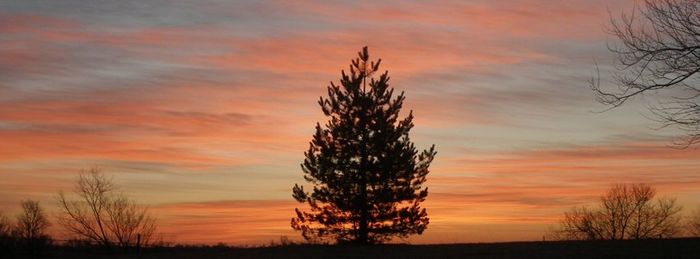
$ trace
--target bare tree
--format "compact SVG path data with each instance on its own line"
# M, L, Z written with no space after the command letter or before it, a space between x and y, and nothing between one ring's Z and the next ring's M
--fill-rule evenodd
M0 239L4 238L8 238L11 234L12 230L12 224L7 216L0 211Z
M22 213L17 216L17 223L15 227L15 232L18 237L27 240L34 240L43 239L47 237L45 232L50 224L43 210L39 205L38 201L27 200L21 202L22 209Z
M11 251L14 247L14 237L12 236L13 228L12 224L9 218L5 214L0 211L0 251Z
M688 221L687 228L690 235L696 237L700 237L700 206L694 210L691 214Z
M83 170L79 176L75 191L76 199L69 199L62 191L58 198L60 207L63 212L58 218L58 222L69 232L87 240L107 247L115 245L126 248L134 246L140 241L140 245L148 245L156 229L155 220L148 212L147 208L138 205L133 201L122 195L115 193L115 187L112 180L102 174L97 169Z
M675 199L661 198L654 201L655 191L651 186L644 184L616 184L611 187L605 195L601 197L599 206L593 209L585 207L575 208L565 213L560 223L560 229L556 231L561 239L611 240L634 239L667 238L676 235L680 229L680 220L679 213L682 207L675 205Z
M619 63L613 76L617 84L617 88L600 87L600 78L591 79L591 87L596 92L598 101L613 108L622 105L633 97L650 94L660 99L657 103L649 106L655 118L665 126L674 125L687 132L686 136L679 139L678 144L684 147L700 142L700 87L697 76L700 69L700 1L696 0L645 0L640 14L633 11L630 15L622 14L619 19L612 19L609 31L619 42L609 48Z
M553 237L557 239L568 240L593 240L602 239L602 225L601 214L597 211L593 211L586 207L579 208L574 208L570 211L564 213L564 218L561 222L561 230L555 230Z
M138 241L147 243L151 241L151 238L155 230L155 219L148 214L146 208L140 207L131 200L123 196L114 196L107 208L108 222L107 227L116 240L116 242L122 246L131 246L137 243Z

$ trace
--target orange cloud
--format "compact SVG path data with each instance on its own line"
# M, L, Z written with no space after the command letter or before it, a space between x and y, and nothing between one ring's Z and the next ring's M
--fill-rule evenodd
M0 176L0 207L10 207L28 196L46 201L59 190L68 190L78 169L97 165L117 176L138 199L151 203L159 217L166 242L260 244L284 235L299 238L288 226L296 204L288 198L291 185L302 180L298 166L317 121L325 121L316 103L329 81L335 81L359 48L368 44L373 57L381 57L397 91L406 91L405 110L415 109L416 127L412 136L420 144L437 142L439 153L428 182L431 193L425 205L433 222L424 236L411 238L411 242L446 242L522 240L539 239L548 224L554 223L564 208L591 202L612 182L650 182L662 193L688 200L697 196L700 180L697 175L697 151L668 149L663 141L616 141L605 137L628 132L571 111L590 110L592 98L584 84L588 74L588 57L601 55L605 36L599 26L607 21L606 3L615 9L628 4L621 1L529 1L411 2L396 4L292 2L263 3L254 10L242 8L191 9L205 20L154 23L131 17L108 21L62 13L59 7L41 14L0 13L0 106ZM571 128L572 121L593 125L597 132L579 133L564 143L591 143L572 146L552 140L550 135ZM245 10L246 16L215 13L226 10ZM522 142L508 142L517 136Z
M233 244L245 244L252 245L266 243L270 241L279 241L279 236L286 235L293 239L298 239L289 225L289 221L294 214L293 209L296 202L290 201L274 201L270 200L260 201L228 201L178 204L167 204L156 207L152 210L160 215L167 215L160 219L161 231L165 240L172 242L198 243L211 244L219 242L225 242Z

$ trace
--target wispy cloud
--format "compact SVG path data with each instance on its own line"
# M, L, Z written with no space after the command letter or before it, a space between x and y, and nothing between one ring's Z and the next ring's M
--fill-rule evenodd
M594 59L607 59L603 27L609 12L632 6L630 1L570 1L554 3L542 0L502 1L391 1L382 3L329 1L257 2L124 1L114 2L59 1L27 1L0 3L0 175L0 209L13 210L19 200L30 197L50 203L57 190L68 190L80 168L95 166L103 168L139 200L149 203L161 218L165 237L182 242L261 243L282 235L296 236L288 226L293 208L289 187L303 181L299 165L316 122L324 120L316 102L330 80L335 82L357 50L368 44L373 57L381 57L397 91L407 91L406 112L413 109L417 120L412 136L420 148L436 142L439 153L428 182L432 194L426 203L432 222L426 235L411 240L418 242L443 242L537 239L565 208L593 201L611 182L649 182L665 193L687 200L698 193L696 150L669 150L667 134L647 128L651 125L643 116L635 116L635 105L599 115L590 111L598 109L586 84Z

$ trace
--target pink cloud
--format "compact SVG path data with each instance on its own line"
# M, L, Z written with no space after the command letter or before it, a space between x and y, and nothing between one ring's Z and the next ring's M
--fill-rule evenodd
M284 171L298 165L316 122L325 120L315 102L330 81L338 82L339 74L360 47L368 44L373 57L381 57L397 91L407 90L406 111L414 108L420 140L444 142L428 182L432 193L425 204L433 221L425 236L412 239L421 242L479 241L535 238L569 206L592 202L611 182L650 182L666 194L687 197L698 194L697 150L670 150L660 141L609 143L531 150L515 149L503 140L493 142L507 147L498 151L459 149L478 139L491 127L513 127L514 116L492 107L500 105L516 109L536 107L546 110L575 104L561 89L562 80L524 80L533 67L548 65L546 74L569 73L559 68L572 54L552 51L548 48L562 42L585 43L605 40L599 25L606 21L605 3L616 8L625 4L614 2L569 1L562 3L533 0L503 2L488 1L435 3L421 2L398 5L359 4L353 7L313 2L278 3L267 7L316 26L280 29L280 33L254 34L220 25L188 27L150 25L127 29L107 24L96 25L47 15L3 15L0 19L0 74L13 79L0 82L0 160L4 181L1 204L10 204L25 197L45 197L69 186L66 178L88 161L118 161L126 166L141 163L163 165L180 174L215 171L234 166L251 166L250 171L273 171L276 183L260 187L258 191L279 194L294 184L278 185L280 176L301 178L301 171ZM296 204L290 200L234 201L208 202L216 195L204 192L201 202L182 203L183 196L175 195L152 208L159 215L166 241L202 243L228 242L240 244L260 244L283 235L299 238L288 226ZM468 127L476 134L463 139L441 135L440 130L454 132ZM144 196L171 191L164 185L143 187ZM198 188L220 193L235 192L205 181ZM250 181L268 181L257 174L241 176ZM479 224L491 226L501 234L490 235ZM507 228L515 226L531 231L524 234ZM548 138L545 130L532 143ZM524 124L537 125L540 121L531 119ZM522 88L508 87L515 80ZM533 87L548 82L550 88ZM484 236L468 236L471 230ZM105 54L95 58L85 54Z

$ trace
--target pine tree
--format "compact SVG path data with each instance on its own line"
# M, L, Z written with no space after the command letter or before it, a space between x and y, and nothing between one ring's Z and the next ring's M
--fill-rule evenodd
M299 202L308 204L310 211L295 210L297 216L290 221L293 228L300 231L306 240L334 240L340 243L353 242L360 244L382 243L397 237L405 238L412 234L422 234L429 222L426 211L420 205L428 196L428 188L424 187L430 164L436 154L434 146L419 153L409 138L409 131L414 125L412 112L400 121L399 114L405 97L403 92L394 98L393 90L388 84L388 70L376 78L372 76L378 71L382 59L370 62L366 46L350 64L350 75L343 71L339 86L331 82L328 88L328 98L320 98L319 103L328 121L323 128L318 122L315 133L301 165L305 180L314 186L311 193L305 191L303 187L296 184L293 188L293 197Z

